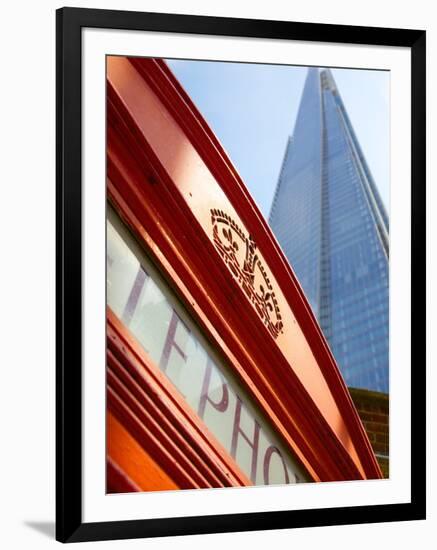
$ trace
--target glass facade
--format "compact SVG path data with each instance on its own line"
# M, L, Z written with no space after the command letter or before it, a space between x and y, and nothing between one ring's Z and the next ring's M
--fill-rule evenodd
M389 386L389 283L388 279L389 227L388 217L377 190L330 71L326 69L309 68L293 135L288 143L270 214L270 224L302 286L325 335L348 386L386 392Z

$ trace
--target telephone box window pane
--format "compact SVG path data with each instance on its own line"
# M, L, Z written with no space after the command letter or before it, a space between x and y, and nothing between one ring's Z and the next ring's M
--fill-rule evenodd
M308 476L281 442L262 414L257 409L228 366L224 365L176 298L125 227L113 211L109 210L107 229L107 301L112 310L129 329L153 361L168 378L254 484L282 484L308 480Z

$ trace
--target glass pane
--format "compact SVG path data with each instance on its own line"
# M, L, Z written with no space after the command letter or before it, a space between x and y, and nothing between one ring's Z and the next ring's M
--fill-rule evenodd
M254 405L229 368L220 361L197 327L142 252L130 234L113 212L109 210L109 218L107 226L107 301L112 310L127 326L156 365L164 372L188 403L235 460L254 484L280 484L307 481L307 476L294 458L284 447L261 413Z

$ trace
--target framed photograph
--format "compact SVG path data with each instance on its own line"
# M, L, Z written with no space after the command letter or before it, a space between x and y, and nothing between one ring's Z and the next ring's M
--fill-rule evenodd
M57 10L57 540L67 542L425 519L425 31L70 8Z

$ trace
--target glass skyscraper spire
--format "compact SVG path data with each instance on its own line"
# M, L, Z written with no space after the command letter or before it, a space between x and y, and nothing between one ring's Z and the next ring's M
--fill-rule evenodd
M389 220L331 73L329 69L309 68L293 133L288 142L270 213L270 224L302 286L331 348L348 386L388 392L389 352L388 324L389 308L388 267L389 249Z

